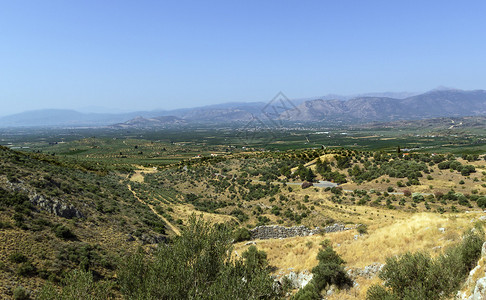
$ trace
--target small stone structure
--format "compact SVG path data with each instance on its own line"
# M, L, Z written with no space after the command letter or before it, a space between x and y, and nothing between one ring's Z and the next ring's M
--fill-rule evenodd
M335 224L321 228L317 227L314 229L310 229L303 225L290 227L286 227L275 225L271 225L259 226L255 228L250 230L251 239L276 239L293 237L300 236L310 236L319 233L326 233L342 231L351 229L353 228L348 228L341 224Z

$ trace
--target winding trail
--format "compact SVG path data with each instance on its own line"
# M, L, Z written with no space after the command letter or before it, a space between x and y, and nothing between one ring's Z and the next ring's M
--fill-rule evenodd
M151 204L147 203L138 197L135 191L133 191L130 184L127 184L128 188L133 194L136 199L143 204L148 207L149 207L152 212L164 221L171 230L177 235L181 235L180 230L172 224L163 216L158 213Z

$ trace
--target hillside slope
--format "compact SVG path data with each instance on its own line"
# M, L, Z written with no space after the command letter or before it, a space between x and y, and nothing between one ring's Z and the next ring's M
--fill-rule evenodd
M67 271L80 267L92 271L97 279L112 278L117 261L122 256L140 246L165 241L166 237L166 224L147 207L138 201L128 189L126 183L117 175L106 171L99 167L58 161L49 156L21 153L0 146L0 298L5 299L10 297L14 288L21 285L31 291L38 291L47 280L59 281Z

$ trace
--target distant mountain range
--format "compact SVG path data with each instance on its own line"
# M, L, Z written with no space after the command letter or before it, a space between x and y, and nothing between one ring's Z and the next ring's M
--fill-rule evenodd
M163 127L173 125L182 125L187 123L185 120L174 116L163 116L150 118L146 118L139 116L135 118L125 122L112 125L113 128L146 128Z
M349 99L344 96L336 96L334 100L332 95L322 97L296 100L285 111L279 105L277 115L271 116L283 121L294 122L324 122L328 123L337 122L355 123L374 122L383 122L444 117L454 117L486 115L486 91L482 90L469 91L450 89L439 89L418 95L407 93L378 93L362 95ZM101 113L83 113L72 110L44 110L30 111L0 118L0 127L38 126L51 127L109 126L113 128L139 128L173 126L194 123L228 123L238 121L247 122L256 117L264 120L268 116L263 113L267 103L261 102L235 102L199 107L166 111L162 110L113 114Z
M386 97L360 97L348 100L318 100L306 101L295 108L289 111L284 112L281 117L289 121L309 122L324 121L366 122L375 121L387 121L431 118L442 117L453 117L486 115L486 91L482 90L469 91L455 90L437 90L401 99L390 98Z

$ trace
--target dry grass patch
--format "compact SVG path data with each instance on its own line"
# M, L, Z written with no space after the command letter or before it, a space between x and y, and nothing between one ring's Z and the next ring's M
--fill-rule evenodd
M462 235L466 229L472 227L475 221L483 214L475 212L466 214L448 214L420 213L416 214L394 211L383 211L369 207L356 207L357 212L372 217L367 219L368 234L356 237L357 231L353 230L314 236L279 239L259 240L255 241L258 249L266 252L270 265L276 267L275 274L287 274L291 271L298 272L311 269L318 264L316 257L322 241L326 239L331 240L333 248L346 262L346 267L355 268L362 268L376 262L384 264L387 257L403 254L407 252L425 251L435 256L441 253L443 249L460 241ZM328 299L364 299L369 286L380 282L380 278L357 278L358 288L354 287L348 290L338 291ZM235 244L235 251L240 255L249 247L244 242ZM439 228L444 228L445 232L441 232ZM390 214L385 219L385 213ZM390 215L394 216L393 220Z
M184 224L186 224L192 214L196 214L198 216L202 216L204 220L213 223L224 223L222 224L237 222L237 220L235 217L227 215L219 214L204 212L196 210L193 205L189 204L172 204L167 206L170 207L174 210L170 213L174 219L179 219L183 220Z

